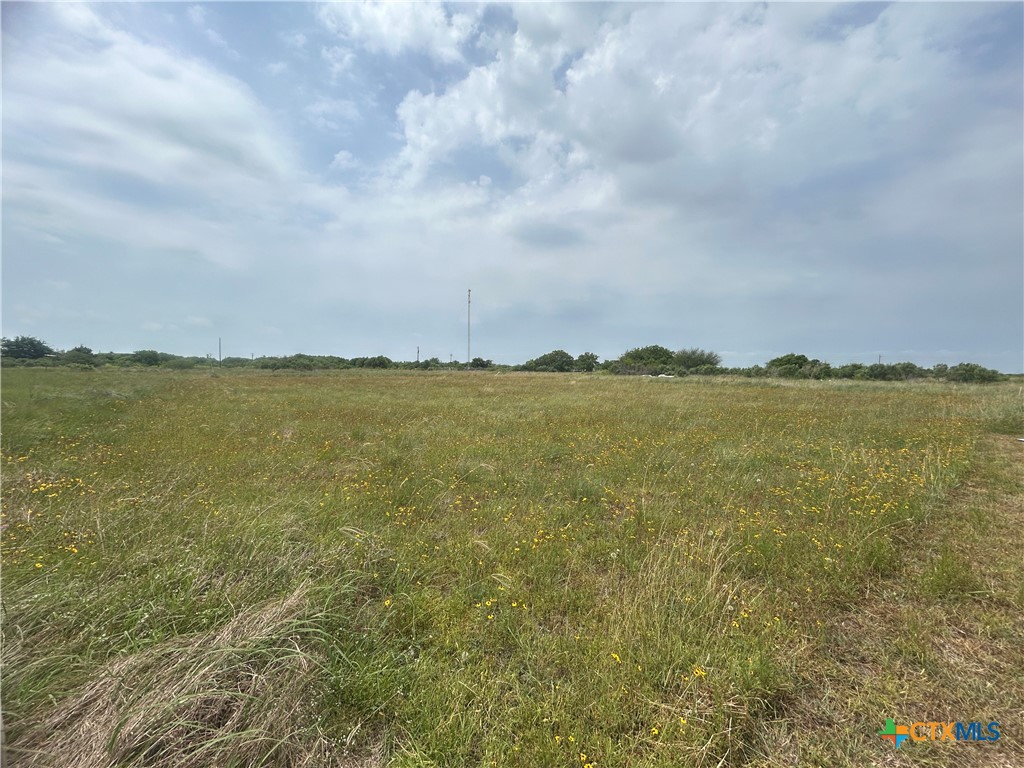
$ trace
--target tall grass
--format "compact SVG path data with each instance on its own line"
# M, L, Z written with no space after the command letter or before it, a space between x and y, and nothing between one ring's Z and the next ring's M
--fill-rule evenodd
M28 765L738 765L762 760L795 730L788 709L806 677L798 668L830 621L913 559L917 534L941 515L940 499L969 471L975 441L1014 401L1004 388L638 380L588 376L455 374L219 375L16 370L4 373L3 471L4 703L10 750ZM936 586L956 562L936 564Z

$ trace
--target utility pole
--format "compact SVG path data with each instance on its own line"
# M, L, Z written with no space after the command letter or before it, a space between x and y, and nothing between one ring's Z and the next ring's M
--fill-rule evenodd
M467 289L467 362L466 366L468 371L470 369L471 353L471 289Z
M222 340L219 336L218 341L218 367L222 367Z
M420 360L420 348L421 347L417 346L417 350L416 361L417 365L419 364Z

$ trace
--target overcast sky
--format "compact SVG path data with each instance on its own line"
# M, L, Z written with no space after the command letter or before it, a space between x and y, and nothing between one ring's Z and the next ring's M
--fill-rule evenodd
M59 348L215 354L221 336L225 356L292 354L377 355L466 359L466 289L473 289L473 355L514 364L557 348L612 358L637 345L718 350L727 365L751 365L791 351L837 363L910 360L925 365L971 361L1017 373L1024 367L1024 4L718 4L97 4L4 3L3 8L3 334L36 336Z

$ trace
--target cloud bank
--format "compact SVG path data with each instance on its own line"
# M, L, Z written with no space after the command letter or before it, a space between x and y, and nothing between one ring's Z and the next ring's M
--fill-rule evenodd
M717 349L728 364L748 365L792 350L835 362L907 359L924 365L971 360L1009 371L1021 371L1024 342L1024 207L1021 6L1005 4L558 4L470 5L349 3L325 5L5 5L3 9L3 211L4 333L38 335L54 345L205 354L220 336L233 354L326 353L458 356L465 330L465 289L474 289L474 346L483 357L515 363L558 347L610 357L642 343Z

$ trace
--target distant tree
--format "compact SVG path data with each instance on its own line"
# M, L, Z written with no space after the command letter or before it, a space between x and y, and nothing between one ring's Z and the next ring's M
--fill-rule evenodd
M646 365L672 365L675 360L675 354L670 350L665 347L658 345L652 345L629 350L620 357L620 362L627 364Z
M945 376L948 381L967 383L989 383L1001 380L1003 377L998 371L985 368L980 365L972 363L961 363L948 369Z
M590 352L586 352L581 354L576 358L574 366L576 371L587 372L591 372L595 370L599 361L598 355Z
M816 365L820 365L821 361L816 360L812 361L806 355L791 353L769 360L766 365L769 375L785 378L810 378L812 370Z
M673 357L673 361L676 366L683 370L690 370L708 366L713 367L718 367L721 363L721 358L717 353L696 348L678 350Z
M644 347L631 349L622 355L611 367L612 373L642 375L655 375L677 371L674 352L658 344Z
M779 368L785 366L796 366L801 368L810 362L808 357L801 354L790 353L770 360L766 364L766 368Z
M834 370L830 364L817 359L812 359L803 367L802 372L808 378L820 380L830 379L834 377Z
M139 364L149 366L156 366L160 364L161 360L161 354L154 350L136 350L133 354L134 361Z
M4 357L26 359L36 359L55 354L54 350L42 341L34 337L24 336L18 336L13 339L0 338L0 354Z
M312 356L301 353L286 357L283 361L285 367L289 369L310 371L316 369L316 359Z
M89 347L83 346L79 346L67 351L63 355L63 362L74 365L96 366L96 358L93 352Z
M928 377L928 371L911 362L901 362L889 365L891 372L891 378L895 380L906 380L924 378Z
M567 352L563 350L555 350L530 361L523 365L523 369L531 371L544 372L568 372L572 370L576 360Z
M493 367L494 364L492 360L487 360L480 357L476 357L471 360L470 364L470 368L475 369L487 369Z
M834 377L839 378L846 379L865 378L866 376L863 372L867 369L862 363L849 363L834 369Z
M866 379L884 381L893 379L893 373L889 365L879 363L874 363L867 366L865 370L865 375Z

